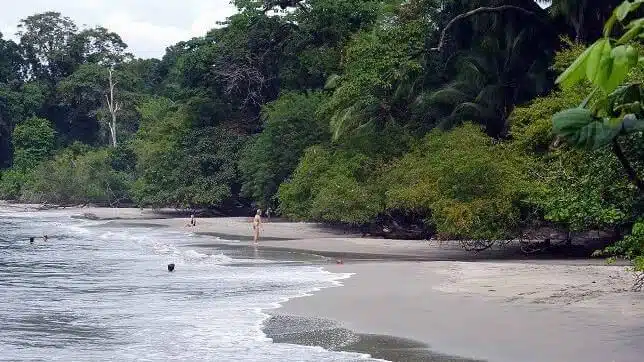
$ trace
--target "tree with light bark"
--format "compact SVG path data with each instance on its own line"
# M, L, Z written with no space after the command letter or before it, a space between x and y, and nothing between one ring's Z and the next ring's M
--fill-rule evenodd
M110 133L111 139L111 143L113 147L117 147L117 136L116 132L117 114L121 109L121 106L119 102L115 100L115 92L117 81L113 79L113 71L111 68L108 70L109 92L110 93L105 96L108 110L110 114L110 118L108 121L108 125Z

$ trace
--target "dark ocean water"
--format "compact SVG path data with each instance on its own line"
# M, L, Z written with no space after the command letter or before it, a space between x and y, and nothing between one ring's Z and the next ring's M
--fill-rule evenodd
M22 212L7 208L0 211L0 361L62 361L166 361L171 360L194 361L336 361L369 360L366 356L355 353L333 352L321 348L271 342L260 329L267 316L264 311L276 307L284 300L336 285L347 275L329 273L314 265L297 262L273 262L250 256L228 256L217 251L213 254L181 245L198 244L203 237L152 226L136 227L111 226L102 222L77 220L61 212ZM49 235L49 242L37 237L35 244L29 244L29 236ZM166 265L172 262L176 264L176 272L168 273Z

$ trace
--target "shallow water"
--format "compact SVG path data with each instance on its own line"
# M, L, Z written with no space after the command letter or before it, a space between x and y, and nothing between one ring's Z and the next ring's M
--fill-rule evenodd
M310 263L268 261L260 255L242 255L206 254L201 250L180 246L197 243L208 238L151 226L137 227L108 226L103 222L78 220L60 212L18 212L12 209L0 209L0 352L0 360L22 361L53 360L75 361L84 360L116 360L165 361L169 360L330 361L368 360L364 354L328 351L317 347L273 343L261 332L261 325L267 316L264 311L277 307L279 302L323 288L337 285L346 275L329 273ZM49 242L38 238L34 244L29 243L29 236L49 235ZM176 263L176 272L168 273L166 264Z

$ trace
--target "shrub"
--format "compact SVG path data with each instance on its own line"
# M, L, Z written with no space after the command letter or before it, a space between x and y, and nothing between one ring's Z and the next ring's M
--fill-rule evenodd
M281 185L278 193L281 211L284 215L296 219L314 219L324 221L352 223L357 224L366 222L377 215L384 208L382 196L372 183L370 178L377 166L373 160L363 154L341 150L330 150L317 145L307 149L299 164L290 180Z
M511 237L519 226L520 204L530 185L524 178L520 165L521 159L503 145L497 145L476 126L468 124L449 132L431 131L414 150L396 162L385 175L384 183L388 185L386 196L386 208L427 209L431 210L431 219L441 237L483 239L490 240Z

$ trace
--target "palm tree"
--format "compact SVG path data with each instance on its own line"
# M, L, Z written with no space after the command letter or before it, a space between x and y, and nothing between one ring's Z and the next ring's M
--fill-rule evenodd
M453 75L450 82L438 91L422 94L418 99L418 103L425 108L430 121L443 128L449 128L465 121L474 121L483 125L490 136L504 138L507 134L507 120L515 106L547 91L552 85L552 76L547 68L554 48L554 41L540 33L539 28L527 26L519 21L510 21L494 16L488 19L487 24L479 18L476 25L478 34L488 34L479 39L473 38L473 47L459 51L448 60L448 67Z
M599 1L595 0L536 0L541 6L548 6L551 16L563 18L573 28L575 41L582 43L594 41L601 33L605 21L610 17L612 10L620 4L623 0L603 0Z

